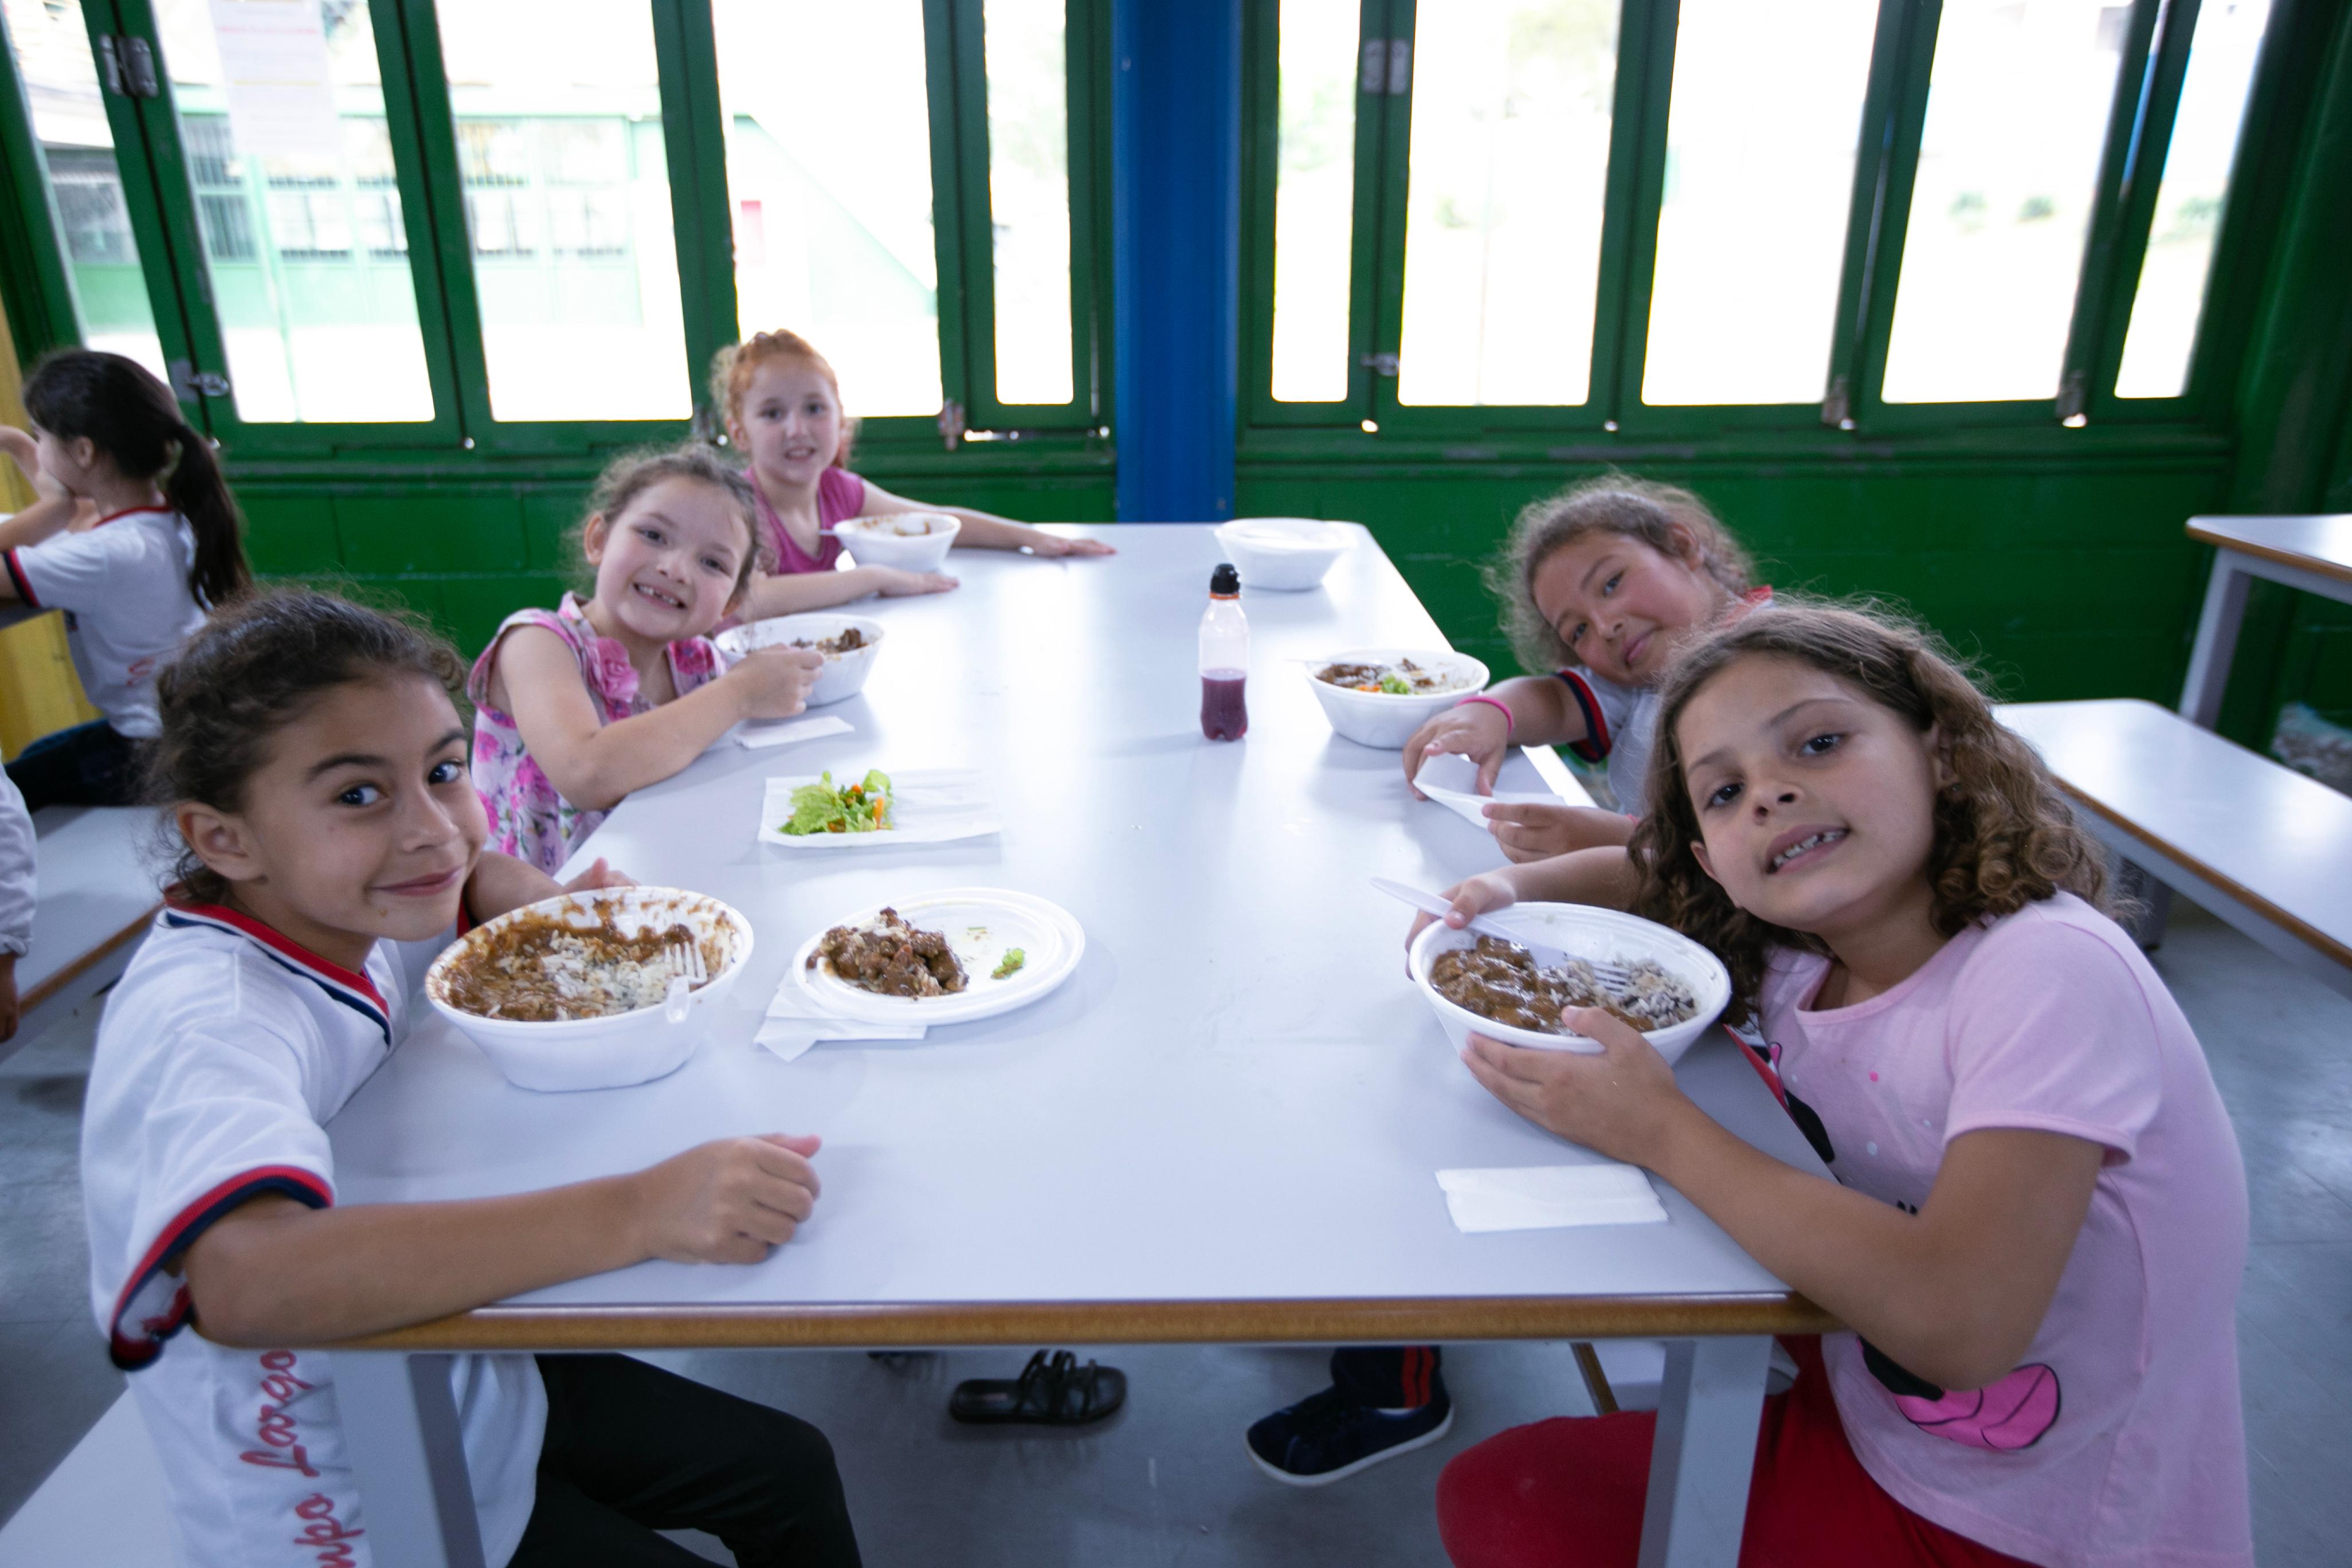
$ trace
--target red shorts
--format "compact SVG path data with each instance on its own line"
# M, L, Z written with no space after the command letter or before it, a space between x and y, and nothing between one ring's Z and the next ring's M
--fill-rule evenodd
M1463 1452L1447 1465L1437 1486L1437 1509L1443 1542L1455 1568L1632 1568L1637 1560L1655 1414L1640 1412L1586 1418L1556 1418L1513 1428ZM1784 1341L1801 1370L1792 1389L1765 1400L1739 1559L1740 1568L1984 1568L2021 1563L1911 1513L1879 1487L1853 1456L1842 1429L1815 1337Z

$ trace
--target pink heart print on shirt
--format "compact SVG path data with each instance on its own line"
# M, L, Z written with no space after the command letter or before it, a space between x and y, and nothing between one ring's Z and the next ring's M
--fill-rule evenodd
M2030 1447L2055 1424L2061 1406L2060 1384L2054 1370L2045 1364L2029 1363L1980 1390L1943 1393L1935 1398L1896 1394L1894 1401L1905 1416L1924 1431L1964 1445L2002 1453Z

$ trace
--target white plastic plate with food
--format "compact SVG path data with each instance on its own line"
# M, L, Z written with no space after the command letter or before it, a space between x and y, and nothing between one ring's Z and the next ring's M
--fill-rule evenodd
M935 572L941 568L961 526L959 519L944 513L927 511L909 512L854 518L835 524L835 534L860 565L877 565L914 572Z
M1655 964L1688 991L1691 1005L1688 1015L1672 1025L1643 1031L1646 1039L1671 1064L1720 1016L1730 998L1728 973L1716 955L1696 942L1662 925L1623 912L1584 905L1533 902L1513 905L1489 917L1520 935L1522 944L1538 965L1553 968L1579 959L1588 963ZM1476 945L1477 933L1433 922L1415 937L1409 949L1409 970L1457 1052L1474 1032L1517 1046L1592 1054L1601 1047L1584 1037L1513 1026L1475 1011L1443 994L1431 973L1441 954Z
M1450 650L1381 647L1348 650L1305 661L1304 670L1335 731L1346 739L1374 748L1400 749L1428 719L1486 688L1488 668L1475 658Z
M887 783L888 811L883 826L874 827L866 784L878 771L852 768L814 776L771 777L767 781L756 837L760 843L801 851L949 842L996 834L1002 828L979 771L959 769L908 770L879 773ZM831 792L842 809L837 818L830 810L806 811L803 791Z
M1307 518L1269 517L1235 519L1213 531L1224 557L1235 565L1244 588L1294 592L1310 590L1319 585L1335 563L1354 544L1357 536L1340 524Z
M534 1090L572 1090L620 1087L651 1080L672 1071L689 1057L705 1026L704 1012L732 989L753 949L752 926L740 911L706 895L671 888L631 887L572 893L522 907L473 930L441 952L427 972L424 989L431 1005L478 1046L509 1082ZM690 941L708 979L686 991L674 1019L667 994L673 946Z
M1044 899L1008 889L961 889L929 894L852 913L812 935L793 956L791 975L817 1011L872 1023L947 1025L992 1017L1039 1000L1060 986L1076 969L1085 949L1084 931L1068 912ZM835 931L871 931L881 928L887 908L909 928L941 937L965 977L962 988L928 995L887 994L850 982L824 952Z
M869 675L885 636L883 624L871 619L833 613L809 613L767 618L734 626L718 635L714 641L730 668L754 650L775 647L813 648L824 656L824 665L806 700L812 709L842 700L858 693Z

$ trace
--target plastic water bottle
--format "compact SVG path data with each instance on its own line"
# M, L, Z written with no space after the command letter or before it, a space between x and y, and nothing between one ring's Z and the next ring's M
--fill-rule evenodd
M1199 626L1199 664L1202 685L1202 724L1205 736L1213 741L1239 740L1246 733L1247 724L1244 688L1249 658L1249 629L1239 602L1240 583L1236 570L1231 563L1221 563L1213 570L1210 586L1210 602Z

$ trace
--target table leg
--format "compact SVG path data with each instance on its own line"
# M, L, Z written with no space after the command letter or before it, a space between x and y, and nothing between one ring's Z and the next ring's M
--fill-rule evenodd
M338 1352L333 1358L338 1408L362 1505L362 1526L378 1568L483 1568L484 1559L450 1377L452 1356L384 1352Z
M2224 550L2217 552L2195 638L2179 710L2193 722L2210 730L2218 719L2242 620L2251 576L2238 568L2231 552Z
M1769 1337L1669 1341L1657 1415L1638 1568L1734 1568L1738 1557L1769 1358Z

